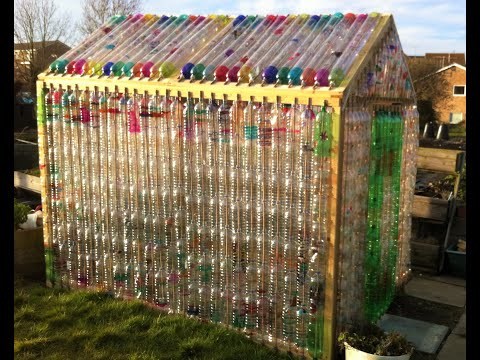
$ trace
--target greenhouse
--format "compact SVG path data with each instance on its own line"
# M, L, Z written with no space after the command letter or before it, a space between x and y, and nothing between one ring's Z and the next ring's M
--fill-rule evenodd
M142 15L116 16L58 59L38 77L38 120L47 282L49 286L107 291L117 298L140 298L163 310L237 329L265 344L313 359L333 359L338 331L349 324L378 321L390 305L396 290L409 279L411 212L415 183L418 140L418 114L409 72L392 15L337 13L316 15L194 16Z

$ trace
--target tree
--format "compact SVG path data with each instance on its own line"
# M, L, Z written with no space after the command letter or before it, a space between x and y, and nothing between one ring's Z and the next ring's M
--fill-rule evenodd
M438 115L434 108L434 104L442 101L446 99L450 96L451 89L449 87L448 82L443 73L436 73L436 71L440 69L436 63L427 59L420 59L410 58L408 62L410 74L413 82L418 102L418 109L420 116L420 126L423 127L428 122L434 122L438 121Z
M53 41L67 41L72 30L68 15L60 13L54 0L15 0L14 7L14 40L16 44L22 44L22 50L14 55L15 76L17 80L21 82L33 93L35 93L35 84L38 74L45 70L52 60L51 53L47 52L47 47Z
M114 15L130 14L136 12L140 12L142 7L142 0L82 0L83 18L80 25L80 30L83 35L88 35L105 23L108 19Z

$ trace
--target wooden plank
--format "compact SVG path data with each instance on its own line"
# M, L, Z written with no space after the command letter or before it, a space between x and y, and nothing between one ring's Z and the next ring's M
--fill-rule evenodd
M440 250L440 245L429 244L425 243L411 241L411 260L412 266L418 266L423 267L437 271L439 263L441 251Z
M324 359L332 360L336 358L337 344L337 297L339 257L339 247L341 232L341 222L340 224L343 197L342 190L343 176L342 167L343 169L344 139L344 121L342 113L337 113L339 115L331 118L334 119L332 127L333 140L332 147L332 155L331 164L332 172L337 174L334 182L331 176L331 188L329 204L330 214L329 225L330 223L329 238L327 242L327 264L325 294L324 325Z
M456 150L433 148L429 148L419 147L418 152L417 164L417 168L426 170L443 172L453 174L457 174L457 161L461 161L464 156L465 156L465 152L460 150Z
M23 173L19 171L14 171L14 186L34 192L39 193L41 193L41 181L40 177L35 176Z
M164 79L160 81L155 80L151 81L147 78L141 80L137 78L132 79L115 77L111 78L95 76L91 77L76 75L47 75L43 73L38 76L39 82L44 82L46 86L52 85L57 88L60 84L64 88L70 85L73 89L76 85L81 91L87 87L91 89L96 86L100 89L107 87L112 91L117 85L121 92L126 88L133 92L135 89L139 93L147 92L153 94L158 90L161 95L165 94L166 90L170 90L171 94L175 95L180 91L184 97L188 92L192 92L194 97L199 97L200 91L204 91L204 96L207 100L213 92L218 100L226 94L230 100L235 100L239 94L243 100L249 100L251 96L260 101L263 97L267 97L267 101L274 103L279 95L282 103L291 104L297 97L300 104L307 104L309 99L312 98L312 105L323 105L326 99L331 106L337 107L343 95L343 88L339 87L331 90L327 87L322 87L314 89L310 87L303 88L299 87L290 88L286 85L275 86L274 84L262 86L258 84L250 86L246 84L237 85L233 83L228 84L207 82L201 83L198 81L191 83L187 81L179 81L175 79Z
M444 222L447 220L448 208L449 204L447 200L433 198L416 195L415 194L412 209L412 215L413 217L430 219Z

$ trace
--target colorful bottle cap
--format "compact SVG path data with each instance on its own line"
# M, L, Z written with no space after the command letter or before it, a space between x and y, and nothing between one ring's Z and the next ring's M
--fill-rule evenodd
M244 15L240 15L238 16L233 20L232 25L235 26L241 23L246 17Z
M240 67L238 66L234 66L228 71L227 75L227 79L232 82L237 82L238 80L238 73L240 69Z
M306 86L310 86L314 85L315 79L315 75L316 73L314 69L310 68L305 68L301 75L301 80L302 84Z
M301 84L301 80L300 77L303 71L303 69L299 67L293 67L289 72L288 76L288 80L290 84L295 85L299 85Z
M321 69L316 72L314 81L320 86L328 86L329 84L329 70L324 68Z
M189 62L182 67L181 72L184 78L186 79L190 79L191 75L191 72L195 65L194 64Z
M173 63L166 61L160 66L159 71L162 76L162 77L167 78L174 74L177 70L176 66Z
M84 59L78 59L74 65L74 73L79 74L81 74L83 69L83 67L87 61Z
M336 68L335 70L334 68L328 78L329 80L329 81L333 82L335 86L339 86L340 84L343 80L345 76L345 75L344 71L340 68Z
M280 68L277 74L277 81L281 84L288 84L288 76L290 69L289 67L283 67L281 68Z
M191 75L197 80L198 80L202 79L204 70L205 70L205 65L201 63L200 64L196 64L192 69L191 71Z
M70 62L66 65L66 73L71 74L73 74L75 70L75 65L76 61L74 60Z
M143 76L146 77L150 77L152 67L156 64L152 63L154 62L148 61L142 67L141 71Z
M127 75L125 76L130 76L132 75L132 71L131 71L135 64L134 62L128 62L124 64L121 70L122 74Z

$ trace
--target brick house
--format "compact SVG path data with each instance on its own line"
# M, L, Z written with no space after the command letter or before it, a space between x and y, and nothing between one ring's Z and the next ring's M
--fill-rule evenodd
M445 67L454 63L464 66L466 65L466 58L464 53L425 53L424 56L413 55L415 56L408 56L410 63L421 62L427 62L435 64L439 69Z
M62 42L57 40L53 41L26 43L14 43L14 78L15 82L18 82L20 91L31 91L32 82L31 78L32 76L36 79L36 75L45 69L50 63L70 49L70 47Z
M423 79L434 76L443 76L447 80L450 91L450 95L447 99L440 101L433 101L432 106L439 115L439 121L443 123L457 124L462 122L466 122L466 67L457 63L454 63L441 68ZM422 81L422 78L417 81Z

